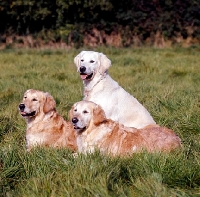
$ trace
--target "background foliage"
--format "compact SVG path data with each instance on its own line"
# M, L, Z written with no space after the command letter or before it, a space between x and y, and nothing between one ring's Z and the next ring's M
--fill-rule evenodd
M88 34L96 39L95 44L109 44L110 42L108 36L116 35L120 36L120 42L112 41L111 45L129 46L133 44L139 45L144 43L149 37L150 39L149 44L153 44L158 37L174 42L178 42L176 38L187 39L188 37L196 39L189 42L199 42L200 36L200 0L152 0L148 1L144 0L140 1L136 0L117 1L113 0L41 0L12 0L8 1L0 0L0 34L13 35L13 34L22 35L32 35L36 37L38 36L44 40L56 42L61 41L68 43L77 43L79 47L87 42L83 38L90 40L87 36ZM1 41L4 42L5 38L1 35ZM135 35L138 41L134 40Z

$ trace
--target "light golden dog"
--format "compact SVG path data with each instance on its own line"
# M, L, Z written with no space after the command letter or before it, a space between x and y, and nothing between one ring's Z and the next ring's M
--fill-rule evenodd
M150 124L156 124L152 117L144 106L135 98L123 89L117 82L112 79L108 73L108 70L111 65L111 61L102 53L91 51L83 51L74 58L74 62L76 66L84 85L84 100L91 101L101 106L105 113L107 118L111 119L118 122L123 125L129 127L142 128Z
M96 149L103 153L107 153L113 155L127 155L144 150L151 152L158 152L162 151L169 152L176 148L181 147L181 141L179 137L171 130L157 125L150 125L142 129L139 129L126 127L118 123L106 118L105 114L101 107L93 102L87 101L80 101L73 105L70 111L70 117L75 130L77 131L77 141L78 151L83 153L92 152Z
M74 151L77 149L75 132L71 123L66 121L57 113L56 108L56 104L53 98L49 93L40 91L39 90L29 89L24 94L23 100L21 104L19 104L19 110L22 116L26 119L27 125L26 136L27 150L30 151L33 147L37 145L41 146L58 147L65 147L70 149Z

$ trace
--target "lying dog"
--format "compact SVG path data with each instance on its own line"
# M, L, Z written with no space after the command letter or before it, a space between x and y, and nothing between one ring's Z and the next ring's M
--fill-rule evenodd
M37 90L29 89L24 94L23 100L21 104L19 104L19 110L22 116L26 119L27 123L26 137L27 147L28 152L36 145L53 147L66 147L74 151L77 149L75 132L71 123L64 120L56 111L56 104L52 96L48 93Z
M109 118L122 124L129 127L141 128L146 126L150 124L156 124L155 122L147 110L132 96L128 93L121 87L120 87L118 83L111 78L108 73L108 69L111 65L111 62L104 54L96 52L90 51L83 51L74 58L74 62L80 75L84 85L84 100L92 101L97 104L101 106L105 112L107 118Z
M179 137L171 130L157 125L150 125L142 129L130 128L124 126L118 123L106 118L105 114L101 107L93 102L87 101L81 101L74 104L70 111L70 117L75 129L77 132L77 141L78 151L83 153L92 152L96 149L98 149L103 153L107 153L113 155L127 155L144 150L151 152L158 152L162 151L169 152L176 148L181 147L181 141Z

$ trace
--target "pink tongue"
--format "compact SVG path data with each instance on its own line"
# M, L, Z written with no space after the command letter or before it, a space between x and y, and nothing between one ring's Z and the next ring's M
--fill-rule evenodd
M80 75L82 80L86 79L87 75Z

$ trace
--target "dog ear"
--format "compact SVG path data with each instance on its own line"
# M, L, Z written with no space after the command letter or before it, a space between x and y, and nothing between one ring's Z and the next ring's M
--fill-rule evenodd
M106 117L104 112L102 108L98 105L96 105L96 106L93 110L93 121L96 126L100 124L107 119L106 118Z
M99 61L100 59L99 71L101 74L105 73L109 68L111 65L111 60L108 59L107 56L102 53L99 53Z
M45 94L46 99L45 99L43 108L43 112L46 113L50 112L51 110L55 110L56 106L56 103L53 97L47 92Z
M80 63L80 52L74 59L74 64L77 66L75 67L79 67Z
M80 66L81 55L86 52L84 51L80 52L74 59L74 63L78 69L79 65Z

